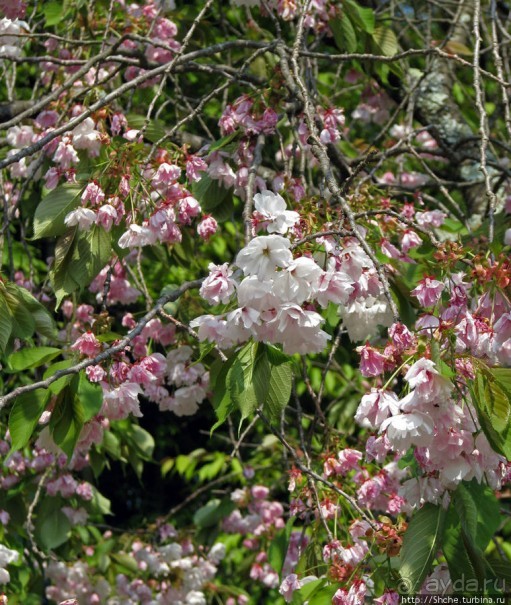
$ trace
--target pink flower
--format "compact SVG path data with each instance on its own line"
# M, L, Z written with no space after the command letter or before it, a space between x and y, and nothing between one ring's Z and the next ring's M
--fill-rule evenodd
M128 124L126 117L122 113L118 112L112 115L111 122L111 130L113 135L116 136L120 135L123 129L127 128Z
M85 371L88 378L90 382L95 382L93 383L101 382L105 378L106 374L105 370L99 365L92 366L88 366Z
M400 323L394 323L389 329L389 336L396 350L400 353L408 348L413 347L416 341L414 337L408 328L404 324Z
M211 236L215 234L218 228L218 224L214 217L208 215L204 217L197 227L197 232L201 238L207 241Z
M180 178L181 170L178 166L169 164L164 162L159 167L157 171L152 180L152 184L156 189L165 191L168 187L168 186L173 184Z
M278 120L278 114L271 108L266 108L261 119L257 121L254 129L256 133L272 134L275 130Z
M117 221L118 215L117 211L111 204L106 204L100 207L97 214L97 224L102 227L105 231L109 232L113 224Z
M16 126L9 128L6 135L6 139L7 143L11 146L20 149L29 146L33 141L34 134L33 130L31 126L23 125L25 126Z
M126 418L130 413L138 417L142 417L138 396L142 393L142 389L137 383L126 382L114 389L104 391L103 406L100 412L109 419L116 420Z
M58 121L59 115L56 111L50 110L44 110L35 118L35 122L41 129L45 129L54 127Z
M102 347L101 343L97 339L93 333L89 331L79 337L71 347L71 349L80 351L79 352L83 355L93 358L101 351Z
M428 446L432 443L434 428L434 422L429 416L421 412L414 412L406 414L399 414L391 417L384 421L380 428L380 432L386 431L387 437L393 448L399 452L405 452L412 444L423 448Z
M367 591L366 584L360 580L354 580L349 590L343 589L338 589L334 595L332 601L332 605L364 605L366 592Z
M85 202L90 201L92 205L98 205L102 203L105 199L105 195L103 191L97 182L93 181L88 183L83 192L81 198L83 204L85 205Z
M299 589L302 585L296 574L291 574L285 578L280 585L279 592L284 598L287 603L291 602L292 596L294 591Z
M408 252L412 248L416 247L422 244L422 241L418 234L412 230L405 230L402 239L401 244L401 248L404 253Z
M415 216L417 222L420 226L425 227L440 227L443 223L445 219L446 215L442 211L438 210L433 210L431 211L421 212L417 212Z
M440 298L442 292L445 288L443 283L430 277L426 277L420 281L417 287L413 290L411 292L419 301L423 307L427 307L434 306Z
M269 490L266 486L256 485L251 488L251 493L254 499L263 500L267 498L269 495Z
M193 197L188 195L180 200L178 204L178 217L180 222L184 224L191 224L191 219L195 217L201 212L201 208L199 202Z
M429 402L433 401L442 402L448 400L452 386L449 380L442 376L435 368L435 363L429 359L421 358L411 366L405 375L404 379L408 382L411 388L415 389L414 393L416 397ZM403 406L404 398L401 404L401 410L406 408Z
M61 174L61 172L56 167L51 167L46 173L44 177L45 179L45 185L47 189L51 190L55 188L58 184Z
M384 372L386 357L367 343L366 345L359 347L355 350L361 355L360 368L361 375L368 377L373 376L377 376Z
M69 474L64 474L54 480L47 482L45 485L47 492L50 496L54 496L60 493L64 498L68 498L74 495L78 484L74 478Z
M345 474L351 470L353 470L358 467L358 463L363 457L362 453L358 451L353 449L348 448L338 452L338 458L340 465L340 473Z
M79 160L78 154L73 146L70 142L69 138L65 137L58 143L57 148L53 156L53 161L60 164L61 168L65 169L69 169L72 164L77 164Z
M81 482L76 489L76 494L82 498L83 499L88 501L92 500L93 496L93 492L92 487L89 483L85 482Z
M200 180L202 175L200 173L206 171L208 167L205 161L201 158L195 155L193 155L188 158L186 165L186 173L188 180L192 181L196 181Z
M209 273L208 277L204 280L199 292L201 296L211 304L227 304L230 298L233 294L235 290L235 283L231 278L233 272L225 262L223 265L217 265L210 263L208 267Z
M392 590L387 590L382 596L373 600L374 604L379 605L398 605L401 601L400 594Z
M261 281L266 278L271 276L276 267L287 267L293 259L292 255L289 249L291 245L290 240L278 235L255 237L250 243L239 252L235 263L244 271L245 275L256 275Z

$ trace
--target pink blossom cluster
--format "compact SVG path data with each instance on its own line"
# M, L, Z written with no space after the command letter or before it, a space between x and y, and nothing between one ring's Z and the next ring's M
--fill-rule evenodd
M508 354L511 337L511 316L509 303L500 293L471 296L471 287L459 273L441 281L426 275L411 292L428 312L417 319L415 334L402 324L393 324L389 331L389 341L383 350L368 344L359 348L362 374L380 379L385 372L404 372L405 394L400 398L388 388L389 382L363 396L355 416L358 423L365 427L378 430L378 434L369 437L366 448L366 459L381 463L391 451L403 457L412 447L419 472L416 476L406 478L400 473L394 474L394 479L401 483L396 495L386 504L378 501L379 494L389 490L380 474L370 478L358 489L358 496L366 505L393 513L402 510L407 511L426 502L438 503L448 498L448 490L454 489L460 481L486 481L496 490L509 475L509 463L492 449L478 422L477 414L468 395L467 381L473 380L475 369L468 355L480 359L490 365L511 365L511 358ZM428 352L430 345L454 355L458 375L446 374L441 359L433 360ZM419 343L426 355L416 355Z
M175 23L169 19L161 15L157 3L150 1L143 5L135 4L127 5L127 12L136 24L139 33L148 37L150 42L144 42L130 38L122 42L120 49L128 53L142 53L150 64L154 65L169 63L182 46L176 39L178 29ZM125 80L129 81L145 73L147 70L134 66L129 66L124 73ZM141 87L149 87L160 81L161 77L155 77L141 83Z
M278 117L277 113L270 107L264 107L264 109L257 110L253 99L246 95L239 98L231 105L227 105L219 121L220 132L224 136L235 132L240 128L245 135L269 134L273 134L277 125Z
M264 548L268 539L274 535L275 531L284 527L284 510L280 502L269 500L270 490L264 485L255 485L250 488L237 489L231 494L231 498L237 507L222 523L224 531L231 533L238 533L246 537L243 542L244 547L257 553L255 560L251 567L250 576L253 580L258 581L269 588L276 588L279 584L279 576L268 562L268 555ZM291 573L296 566L308 542L307 536L302 531L293 531L290 536L289 545L283 567L282 573L286 575Z
M318 34L324 32L331 34L328 24L329 20L335 17L337 13L336 3L331 0L311 0L307 5L307 10L304 21L305 27L313 29ZM286 21L292 21L300 15L301 4L296 0L270 0L264 5L275 11L280 18ZM261 5L261 0L232 0L233 4L238 6L259 7L264 11L264 9Z
M62 178L71 183L76 182L76 167L80 160L78 152L82 150L87 152L90 157L98 156L101 146L108 138L104 139L95 122L91 117L87 117L73 129L61 136L56 137L43 147L43 154L52 160L53 164L44 175L46 189L50 190L56 188ZM12 148L8 153L8 157L14 155L18 150L29 146L53 131L61 117L54 109L47 109L38 114L30 125L13 126L7 130L6 141ZM36 154L28 165L26 157L10 165L9 170L13 178L28 178L39 179L42 175L39 169L40 162ZM71 109L71 117L75 117L83 113L84 107L80 105L74 105Z
M221 543L215 543L206 555L196 553L190 539L184 539L180 542L173 542L159 546L154 546L137 540L132 543L129 552L121 553L129 559L137 570L131 577L121 572L116 576L114 586L86 563L82 561L67 564L61 561L51 561L46 568L46 576L51 584L46 589L46 597L57 602L66 599L76 599L79 605L115 605L119 603L126 605L149 605L155 603L163 605L173 605L177 603L188 603L192 605L206 605L205 587L215 578L218 565L225 555L225 546ZM94 547L89 547L89 557L94 554ZM109 537L110 532L105 532L105 538Z
M159 164L157 168L149 167L143 172L143 177L149 184L150 198L142 202L140 209L147 209L147 217L139 224L129 220L127 230L120 238L118 243L121 248L136 248L160 243L173 244L180 243L182 238L181 227L189 225L201 214L202 210L200 204L187 188L179 182L182 170L179 166L164 161ZM216 231L217 223L208 214L198 228L198 232L204 239L208 239ZM193 179L198 170L203 168L195 166L187 166L189 177Z
M105 284L107 284L106 293L106 301L107 305L119 303L125 305L133 304L141 294L140 290L134 287L127 278L127 269L119 262L115 262L110 265L105 266L89 285L89 290L96 294L96 299L98 303L102 303L105 295ZM125 262L129 263L129 257Z
M19 451L9 454L8 434L5 441L0 441L0 453L3 457L2 462L2 472L0 476L0 489L7 491L23 483L31 484L41 480L44 473L50 471L42 485L44 492L49 496L54 497L59 496L66 500L67 504L60 509L68 518L72 526L84 524L89 516L88 510L95 494L94 488L87 481L79 481L70 473L82 469L89 464L87 458L77 452L69 463L66 456L60 453L48 437L48 449L44 448L45 437L50 436L42 434L31 452L26 455ZM10 524L10 515L3 509L0 513L0 522L4 525ZM43 422L47 421L50 415L46 414Z

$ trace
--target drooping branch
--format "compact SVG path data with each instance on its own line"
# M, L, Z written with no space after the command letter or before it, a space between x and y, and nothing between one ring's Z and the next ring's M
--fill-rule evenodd
M123 351L132 342L135 337L139 335L150 320L158 315L162 309L167 303L176 301L183 294L188 290L198 288L203 283L203 278L188 282L186 282L178 288L160 297L154 306L122 340L104 350L93 358L86 359L70 367L58 371L47 379L35 382L31 384L21 386L0 398L0 409L4 407L11 401L20 395L24 393L32 392L39 388L46 389L61 377L71 375L77 374L89 366L96 365Z

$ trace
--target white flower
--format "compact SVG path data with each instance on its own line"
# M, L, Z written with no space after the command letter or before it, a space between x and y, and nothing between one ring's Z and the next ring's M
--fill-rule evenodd
M236 261L236 265L242 269L246 275L256 275L261 280L271 277L277 267L286 268L293 260L292 254L289 249L291 245L289 239L276 235L270 236L262 236L254 238L248 245L239 252Z
M364 340L374 335L378 325L389 327L393 321L393 316L386 301L375 299L371 297L362 302L356 301L341 311L344 326L348 332L349 337L351 341L357 341Z
M283 271L277 274L274 286L274 293L284 301L295 302L300 304L314 296L317 289L322 270L311 258L301 257L295 260Z
M84 149L89 151L91 155L98 155L101 145L100 138L100 132L94 129L95 123L89 116L72 130L73 138L73 145L75 149Z
M22 55L21 47L24 43L24 38L21 37L22 29L29 31L29 28L26 22L16 19L12 20L7 18L0 19L0 56L5 57L18 57Z
M209 552L208 559L216 565L225 557L226 553L226 546L221 543L215 543Z
M299 306L295 304L287 304L279 307L277 316L275 320L278 324L278 330L284 334L300 328L316 328L322 324L325 321L322 316L315 312L311 311L305 311Z
M457 484L461 481L466 478L468 474L472 471L472 467L466 459L460 456L455 459L448 462L440 472L440 476L439 476L441 483L447 487L451 487Z
M17 561L19 557L19 553L4 546L5 545L0 544L0 584L5 584L9 583L10 579L10 575L8 571L4 567L9 564L13 563Z
M387 436L393 448L397 451L406 451L412 444L421 447L429 446L433 437L434 425L433 420L428 416L420 411L407 414L401 414L393 416L384 421L380 428L380 432L387 431Z
M267 190L254 196L254 205L256 210L259 214L259 217L266 227L267 233L277 233L284 234L299 221L299 214L294 211L290 211L286 210L286 202L281 196Z
M64 221L65 225L69 227L78 225L80 229L85 231L89 230L94 223L96 223L97 217L96 213L90 209L82 208L77 208L66 215Z
M187 604L185 605L206 605L206 599L204 593L197 591L192 591L187 594L185 603Z
M298 354L302 355L319 353L323 352L327 344L331 337L328 333L320 329L314 328L302 328L301 330L292 332L285 334L282 340L283 349L286 354Z
M280 301L273 291L273 281L261 281L255 276L244 279L239 285L237 290L238 302L241 307L250 307L259 311L279 307Z
M147 227L146 227L133 224L129 226L129 230L120 237L118 242L119 248L127 248L140 247L148 245L152 245L156 243L157 237L156 233Z
M3 567L9 564L13 563L17 561L19 557L19 553L4 546L4 545L0 544L0 566Z

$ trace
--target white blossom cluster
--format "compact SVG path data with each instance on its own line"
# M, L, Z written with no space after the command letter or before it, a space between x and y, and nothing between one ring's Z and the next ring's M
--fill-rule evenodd
M200 290L201 296L211 304L229 304L235 294L239 307L221 315L203 315L192 321L191 326L198 329L199 339L217 343L222 348L228 348L252 338L258 341L282 344L285 352L289 354L319 353L323 350L331 336L320 328L326 320L316 311L317 307L326 308L330 302L339 306L344 324L352 340L360 340L373 333L377 325L389 325L390 316L373 263L354 238L346 238L341 246L326 237L318 239L325 247L327 254L321 259L294 255L291 240L283 236L300 220L297 213L285 210L284 200L278 195L266 191L255 196L256 220L264 219L265 226L270 235L255 236L238 254L235 263L245 276L240 283L234 279L233 269L226 263L220 266L209 264L209 273Z

